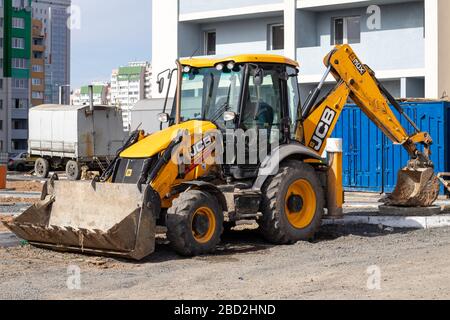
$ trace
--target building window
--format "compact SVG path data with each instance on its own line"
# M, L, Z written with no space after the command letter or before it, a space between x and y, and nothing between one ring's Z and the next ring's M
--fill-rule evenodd
M19 69L28 69L28 61L27 59L19 58L13 58L12 61L12 68Z
M44 96L43 92L32 92L32 98L35 99L43 99L44 97Z
M284 25L282 24L275 24L273 25L269 25L269 30L268 49L271 50L283 50L284 48Z
M32 85L33 85L37 86L42 84L42 80L38 78L32 78Z
M25 150L28 148L28 141L26 140L12 140L12 148L14 151L18 151Z
M3 130L3 120L0 120L0 130Z
M15 109L24 109L28 108L28 100L26 99L14 99L14 105Z
M25 47L25 42L24 38L17 38L13 37L12 40L12 48L15 49L24 49Z
M25 22L24 18L20 18L14 17L12 19L12 24L13 28L21 29L25 29Z
M13 88L18 89L27 89L28 87L28 80L26 79L13 79Z
M332 23L333 33L332 41L332 45L360 43L361 38L361 34L360 17L353 17L333 18Z
M208 55L216 55L216 31L209 31L205 32L205 54Z
M28 122L29 121L20 119L21 120L12 120L12 129L15 130L27 130L28 128Z
M41 65L33 65L32 67L32 71L35 72L44 72L44 67Z

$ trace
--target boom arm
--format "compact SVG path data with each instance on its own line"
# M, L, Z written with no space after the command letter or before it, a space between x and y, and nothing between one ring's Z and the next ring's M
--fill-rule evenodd
M434 171L434 166L430 159L430 147L433 141L427 132L421 132L414 122L404 113L401 107L385 88L380 84L372 70L367 66L362 64L349 45L342 45L335 48L325 59L327 71L319 85L308 99L302 113L302 124L297 127L297 137L300 141L303 137L307 146L322 154L326 146L326 142L332 133L348 99L351 98L361 109L382 131L385 135L395 143L404 146L411 158L407 167L399 172L398 182L395 191L384 200L387 205L413 207L425 207L430 206L437 200L439 193L439 183ZM315 104L326 79L330 73L334 76L338 83L334 89L320 102ZM416 131L410 136L390 107L389 102L393 105ZM424 152L419 151L417 144L423 144Z
M412 159L417 159L421 162L426 162L429 166L429 148L432 143L429 133L421 132L416 125L403 111L401 107L383 86L379 82L370 68L362 64L349 45L342 45L337 47L323 60L328 68L322 82L308 100L303 110L303 125L306 145L322 155L326 145L326 141L332 133L348 98L352 99L361 109L382 131L392 141L397 144L401 144L408 152ZM338 83L332 92L315 106L315 101L320 93L320 88L330 72ZM391 103L412 126L416 131L410 136L393 112L388 103ZM424 145L426 153L422 154L417 148L418 143Z

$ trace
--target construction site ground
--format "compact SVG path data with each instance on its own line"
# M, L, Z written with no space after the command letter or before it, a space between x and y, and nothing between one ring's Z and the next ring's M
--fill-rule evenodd
M450 228L446 227L426 230L400 229L377 225L325 225L313 241L299 243L289 246L274 246L265 242L259 234L254 223L225 234L216 254L193 258L181 258L172 251L163 234L158 235L156 252L139 263L116 259L55 252L34 248L16 238L0 226L0 299L265 299L450 299ZM0 218L11 217L18 214L39 197L28 185L22 186L16 184L12 192L25 193L13 203L0 202ZM347 197L346 214L376 211L378 195L352 194ZM0 193L0 199L6 197L4 193Z

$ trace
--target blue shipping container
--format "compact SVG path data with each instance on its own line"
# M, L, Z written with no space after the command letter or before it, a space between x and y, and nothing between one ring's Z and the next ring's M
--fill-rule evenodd
M356 105L348 105L344 110L332 137L343 139L344 153L343 173L344 177L344 186L347 191L385 192L392 192L396 184L398 171L407 164L409 158L407 152L399 145L395 145L379 130ZM450 138L450 102L407 102L401 104L407 114L419 127L422 131L429 132L434 141L432 148L432 159L436 168L436 172L450 172L450 147L448 139ZM413 127L402 117L401 122L411 135L414 131ZM395 110L396 115L400 120L400 114Z

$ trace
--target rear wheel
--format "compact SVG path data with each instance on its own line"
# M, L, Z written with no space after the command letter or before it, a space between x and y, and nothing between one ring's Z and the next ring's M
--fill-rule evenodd
M66 173L69 180L74 181L80 180L82 171L81 168L81 167L77 161L71 160L67 162L66 167Z
M323 190L318 177L314 169L310 166L302 162L290 161L281 167L279 174L271 178L264 187L262 208L263 216L260 224L263 235L267 240L275 244L291 244L298 241L311 239L320 228L324 210L324 197Z
M43 158L38 158L35 163L35 173L37 177L42 178L48 178L48 177L50 170L50 166L49 161Z
M167 212L167 236L172 246L177 253L186 256L192 256L213 253L220 242L223 229L223 214L216 198L209 193L197 190L191 190L180 195L178 199L174 200L173 205Z

